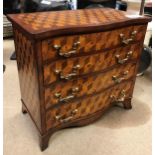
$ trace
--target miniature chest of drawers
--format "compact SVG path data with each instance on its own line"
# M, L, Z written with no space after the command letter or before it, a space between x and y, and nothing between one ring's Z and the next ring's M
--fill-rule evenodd
M28 113L32 119L38 130L40 135L40 146L42 151L47 148L50 136L56 131L63 128L74 126L83 126L96 120L101 117L105 110L119 102L127 109L131 109L131 100L133 92L139 58L142 48L147 26L150 19L142 16L128 15L127 13L112 9L86 9L84 10L48 12L20 14L8 15L8 19L12 22L14 34L15 48L16 52L19 77L21 94L22 108L23 113Z

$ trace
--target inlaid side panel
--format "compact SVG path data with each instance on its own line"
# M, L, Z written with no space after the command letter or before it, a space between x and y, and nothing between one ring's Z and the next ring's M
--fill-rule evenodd
M136 66L133 62L122 66L118 66L115 68L109 71L95 75L91 76L88 76L77 79L62 82L51 85L51 87L45 89L45 106L47 110L49 108L56 104L61 103L59 102L65 103L69 102L73 99L83 96L87 96L88 95L97 93L109 87L122 82L125 80L133 78L135 76L135 72Z
M35 55L33 47L32 42L29 40L21 33L16 29L14 27L14 33L15 47L17 58L17 62L18 70L20 85L21 94L21 98L24 102L31 116L35 122L40 131L41 130L40 113L40 107L39 94L38 77Z
M47 85L52 83L58 80L60 80L60 75L55 72L57 71L61 71L61 75L65 75L64 76L71 74L73 72L75 67L80 67L75 70L77 75L81 75L90 73L103 70L114 65L119 64L125 60L127 60L123 62L127 62L131 60L136 60L138 57L140 53L140 45L138 42L137 44L129 45L125 47L121 47L104 52L87 56L78 57L60 60L49 63L51 64L44 65L44 84ZM116 57L119 56L119 58Z
M66 53L67 53L67 57L75 56L82 53L83 54L90 54L96 51L105 50L103 49L113 48L117 46L120 46L124 44L121 38L120 39L120 34L123 34L126 41L126 39L130 39L132 38L132 34L135 30L136 32L136 33L133 38L133 41L138 41L143 40L145 34L146 28L146 26L145 25L142 25L138 26L132 26L115 30L97 33L87 34L77 35L58 37L54 38L46 40L45 39L42 43L42 46L43 60L54 59L58 57L66 57ZM55 48L55 46L59 48L60 49Z
M124 101L127 99L131 99L133 89L133 85L132 81L130 82L126 82L109 89L102 93L97 95L73 102L64 104L58 107L52 109L47 112L46 117L46 122L47 130L51 129L50 128L62 125L63 123L70 122L78 118L82 118L83 116L87 116L96 112L99 110L108 108L111 103L121 100ZM114 99L115 97L116 99L115 101Z

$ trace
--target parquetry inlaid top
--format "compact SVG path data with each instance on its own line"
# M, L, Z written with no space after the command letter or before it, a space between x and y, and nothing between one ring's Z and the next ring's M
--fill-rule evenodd
M105 26L111 27L112 23L114 28L115 26L116 28L117 24L118 23L127 24L131 23L136 22L136 18L140 20L137 22L148 22L149 19L145 17L141 16L136 16L128 15L127 13L113 9L102 8L100 9L94 9L74 10L62 11L42 12L34 13L16 14L8 15L8 17L12 22L17 24L18 25L23 29L29 33L34 35L45 34L45 36L48 36L49 32L55 31L54 35L59 34L58 30L59 31L62 30L66 32L66 30L76 28L76 31L82 31L82 28L87 30L91 28L100 27L102 26L102 29L106 28Z

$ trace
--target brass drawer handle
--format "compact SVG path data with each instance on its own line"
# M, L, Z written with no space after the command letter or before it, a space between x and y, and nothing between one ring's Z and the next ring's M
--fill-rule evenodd
M112 75L112 79L115 83L119 83L125 79L125 76L127 76L129 72L130 71L125 71L122 75L118 76L115 75L113 77Z
M118 97L117 97L113 95L110 96L110 97L113 101L114 102L123 102L124 101L126 96L125 91L124 89L123 89Z
M72 55L77 53L77 51L76 51L80 44L79 40L78 42L73 43L72 48L71 50L67 52L64 52L60 49L63 48L59 45L54 45L53 48L57 51L60 56L65 57L70 57Z
M79 91L79 88L77 87L71 89L71 94L63 98L61 97L61 93L55 93L55 95L54 95L58 100L58 102L67 102L76 97L76 95Z
M78 111L78 109L76 109L72 111L71 112L70 116L69 116L65 118L62 118L64 117L60 115L56 115L55 118L56 120L62 123L65 123L69 121L74 118L75 114L76 115Z
M134 41L135 37L137 33L137 31L133 31L131 34L131 37L128 39L126 39L124 34L122 32L120 35L121 41L122 43L127 45L131 42Z
M115 55L116 59L117 59L117 63L122 64L123 64L128 61L131 57L133 53L132 51L129 51L127 54L126 58L122 59L120 59L120 55Z
M80 65L77 65L72 68L72 72L66 75L63 75L62 71L58 70L55 70L55 73L59 75L60 79L70 80L71 78L77 76L78 74L78 70L80 69Z

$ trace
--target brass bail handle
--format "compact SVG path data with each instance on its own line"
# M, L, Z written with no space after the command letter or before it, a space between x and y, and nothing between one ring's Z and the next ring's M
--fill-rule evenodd
M131 42L134 41L135 37L137 33L137 31L133 31L131 34L131 37L127 39L126 39L124 34L122 33L121 32L120 36L122 43L127 45Z
M75 87L71 89L71 94L70 94L67 96L63 98L61 94L62 93L55 93L55 95L54 95L58 100L58 102L67 102L76 97L76 96L79 91L79 87Z
M55 70L55 73L58 74L60 79L62 79L69 80L75 76L79 75L78 74L78 70L80 69L80 65L75 65L77 66L73 66L72 71L72 72L66 75L63 75L62 71L60 70Z
M113 77L112 75L112 80L116 83L121 83L125 78L125 76L127 76L129 72L128 70L124 72L123 73L123 74L119 76L114 75Z
M60 115L56 115L55 118L56 120L62 123L65 123L73 119L76 114L77 114L78 110L79 109L75 109L71 111L69 116L65 118L62 118L64 117Z
M122 64L126 63L131 57L133 53L132 51L129 51L124 59L122 59L121 60L120 55L115 55L117 62L117 63Z
M57 44L52 47L58 52L59 56L66 57L71 57L69 56L73 55L77 53L78 46L79 48L80 42L78 41L74 43L73 44L71 50L67 52L61 50L62 48L62 46L61 45L57 45Z
M117 97L113 95L110 96L110 97L113 101L114 102L121 102L125 101L126 93L124 89L123 89L119 95L118 97Z

